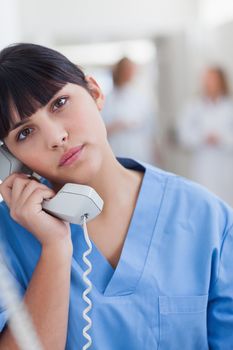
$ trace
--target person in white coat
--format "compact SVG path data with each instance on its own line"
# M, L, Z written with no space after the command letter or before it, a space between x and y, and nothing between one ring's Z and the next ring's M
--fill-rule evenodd
M135 87L134 80L137 70L137 65L128 58L124 57L113 67L113 81L114 85L112 91L107 95L104 108L102 114L106 127L108 136L108 140L116 156L121 156L139 159L146 162L155 163L155 148L156 143L155 138L155 120L151 103L148 98L144 95Z
M213 192L233 206L233 187L232 183L233 173L233 102L229 95L229 90L226 77L224 71L218 67L209 67L203 77L203 96L188 105L185 109L178 123L178 135L180 143L185 147L192 151L190 171L192 179L207 187Z

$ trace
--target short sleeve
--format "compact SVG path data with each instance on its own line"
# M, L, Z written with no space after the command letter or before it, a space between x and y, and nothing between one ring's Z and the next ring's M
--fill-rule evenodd
M233 229L232 227L226 234L223 241L220 256L220 262L219 266L218 277L209 294L208 317L208 331L209 347L211 350L220 349L229 350L233 348Z

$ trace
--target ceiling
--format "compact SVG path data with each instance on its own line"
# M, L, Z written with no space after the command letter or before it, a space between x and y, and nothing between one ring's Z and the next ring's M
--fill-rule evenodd
M20 5L20 20L23 39L26 41L35 41L48 44L61 45L125 39L131 39L147 37L151 37L180 30L189 24L194 20L197 13L197 4L198 0L123 0L100 0L96 1L90 0L68 0L64 1L52 0L18 0Z

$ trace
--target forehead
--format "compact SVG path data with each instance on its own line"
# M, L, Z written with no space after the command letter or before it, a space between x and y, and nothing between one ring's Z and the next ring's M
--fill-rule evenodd
M205 74L206 79L219 79L220 77L220 75L218 71L214 70L209 70L208 72L207 70L206 76Z

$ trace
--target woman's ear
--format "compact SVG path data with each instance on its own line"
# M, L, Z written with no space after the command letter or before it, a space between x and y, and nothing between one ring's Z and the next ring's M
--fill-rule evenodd
M86 76L85 78L86 82L87 80L88 86L89 91L95 102L99 111L101 111L103 107L104 103L104 96L101 89L98 84L93 77L89 76Z

